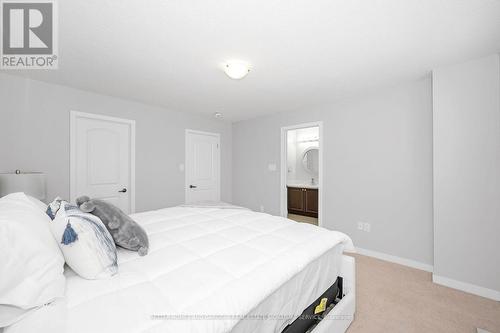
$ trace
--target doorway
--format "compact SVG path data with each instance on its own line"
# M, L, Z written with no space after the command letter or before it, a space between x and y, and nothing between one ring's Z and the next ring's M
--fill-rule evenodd
M281 215L290 219L303 223L308 223L321 226L322 218L322 194L323 172L323 127L322 122L314 122L285 127L281 128Z
M220 201L220 134L190 130L186 130L185 153L185 202L190 203L212 201Z
M83 195L107 201L116 206L127 214L135 213L135 121L80 112L71 111L70 116L70 201L75 202L76 198Z

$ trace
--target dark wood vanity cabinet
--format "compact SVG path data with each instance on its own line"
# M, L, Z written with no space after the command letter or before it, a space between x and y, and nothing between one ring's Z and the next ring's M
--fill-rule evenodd
M318 189L314 189L295 187L287 187L288 207L288 212L292 214L302 215L314 217L318 217Z
M304 189L302 188L288 187L288 212L290 213L299 214L305 211L305 200Z

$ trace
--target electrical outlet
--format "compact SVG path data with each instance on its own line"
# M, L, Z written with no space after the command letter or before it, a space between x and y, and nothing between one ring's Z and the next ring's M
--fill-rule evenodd
M371 230L371 225L370 223L362 222L357 222L357 229L361 231L368 232L372 231Z

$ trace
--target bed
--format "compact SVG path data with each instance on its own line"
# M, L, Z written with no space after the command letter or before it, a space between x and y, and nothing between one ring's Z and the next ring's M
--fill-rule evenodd
M74 333L125 332L136 333L167 332L246 333L261 332L296 332L289 328L306 307L312 306L325 291L341 282L339 296L334 307L316 327L308 330L314 332L344 332L353 319L355 303L354 274L354 259L343 254L344 250L352 247L351 240L345 234L291 221L287 219L232 206L180 206L135 214L131 216L148 231L150 242L150 253L144 257L122 249L118 249L119 273L109 280L86 280L79 277L70 269L66 267L66 297L33 312L20 322L6 329L5 333L41 331Z

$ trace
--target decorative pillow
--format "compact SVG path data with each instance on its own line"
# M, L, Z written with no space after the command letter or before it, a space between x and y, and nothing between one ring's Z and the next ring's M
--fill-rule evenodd
M91 199L87 196L82 196L76 199L76 203L81 210L98 217L104 223L114 240L115 244L123 248L133 251L137 251L140 256L144 256L148 253L149 245L148 236L143 228L117 207L103 200L95 199Z
M65 290L64 263L64 258L51 233L49 226L50 220L44 212L34 205L24 193L12 193L0 199L0 327L9 325L16 321L30 309L46 304L60 297L64 297Z
M52 219L51 226L52 233L57 241L67 263L77 274L86 279L98 279L111 277L118 271L116 247L113 239L100 219L92 214L84 213L75 206L57 197L47 208L47 214Z

